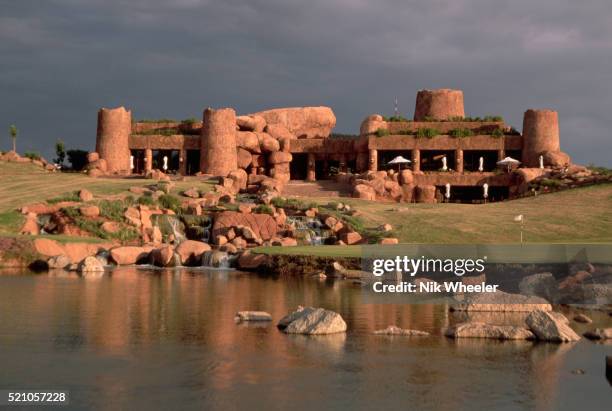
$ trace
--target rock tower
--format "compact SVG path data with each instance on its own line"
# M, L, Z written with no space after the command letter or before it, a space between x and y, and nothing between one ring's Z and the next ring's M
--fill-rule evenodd
M112 109L103 108L99 110L98 115L96 150L100 158L106 161L108 172L115 173L113 172L130 173L130 160L129 137L131 133L131 112L122 107Z
M438 120L447 120L453 117L465 117L463 95L462 90L442 89L435 90L421 90L417 93L414 117L414 121L423 121L427 119Z
M226 176L231 172L238 168L236 133L237 128L235 111L230 108L224 108L216 110L207 107L203 114L203 125L201 135L201 146L200 169L205 173L220 176Z
M522 162L524 167L538 167L540 155L546 155L548 152L553 153L558 153L560 149L558 115L556 111L545 109L529 109L524 113L523 126L523 141Z

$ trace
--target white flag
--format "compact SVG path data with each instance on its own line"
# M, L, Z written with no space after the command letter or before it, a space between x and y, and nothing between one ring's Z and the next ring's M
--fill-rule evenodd
M516 222L522 222L523 220L523 215L521 214L516 216L515 215L514 220Z

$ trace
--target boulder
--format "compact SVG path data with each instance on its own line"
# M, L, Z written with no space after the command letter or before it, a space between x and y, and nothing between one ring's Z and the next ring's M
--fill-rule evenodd
M124 216L128 223L136 227L138 227L142 226L142 223L140 214L139 210L133 207L128 207L124 213Z
M251 165L252 161L252 156L250 152L243 148L239 147L237 149L237 153L238 167L244 169L248 168Z
M87 162L90 163L96 162L100 158L98 153L96 152L91 152L87 154Z
M456 311L479 312L530 312L535 310L546 311L552 311L551 305L545 300L539 297L533 296L526 296L519 294L514 294L498 291L493 293L489 293L467 294L463 302L451 306L451 310Z
M237 263L239 268L249 270L256 270L267 265L268 261L268 257L263 254L258 254L252 253L248 251L244 251L239 257Z
M407 329L403 329L394 325L391 325L384 329L374 331L375 335L410 336L426 336L431 335L427 332L418 330Z
M260 321L271 321L273 317L269 313L262 311L238 311L235 316L235 322Z
M272 152L268 157L268 162L273 165L283 163L289 163L292 161L292 157L291 153L289 153L281 151L275 151L277 152Z
M362 241L362 237L358 232L354 231L345 231L340 233L340 240L344 242L345 244L350 245L357 244L361 242Z
M281 141L288 139L290 140L296 138L295 135L290 132L284 125L280 124L270 124L266 126L265 131L280 142Z
M110 250L110 256L113 261L118 265L131 265L147 261L149 256L149 250L143 247L131 246L120 246L122 247L117 247Z
M327 138L336 124L336 118L331 108L327 107L296 107L294 108L281 108L254 113L263 117L266 121L268 125L282 125L293 135L297 138Z
M416 186L416 202L421 203L428 203L426 204L436 203L436 187L432 185L425 185L421 186Z
M70 258L64 255L59 255L57 256L51 257L47 262L49 268L52 269L64 269L71 265L72 262L71 262Z
M400 171L399 176L399 183L403 185L407 185L415 183L414 182L414 177L412 171L409 169L405 169Z
M169 267L175 265L174 256L174 249L169 245L165 245L154 249L151 253L152 260L154 265L161 267Z
M341 315L335 312L321 308L307 307L300 307L295 311L290 313L281 319L278 324L278 328L284 332L290 334L298 334L319 335L346 332L347 326Z
M543 154L544 165L552 167L561 167L568 166L571 162L570 156L564 152L558 151L548 151Z
M121 229L121 224L117 222L113 221L105 221L100 227L103 231L107 233L112 234L119 232Z
M521 279L518 286L521 294L542 297L549 301L553 301L556 299L557 289L557 283L555 278L551 273L548 272L544 273L540 273L527 276Z
M384 245L392 245L399 244L399 240L397 238L387 237L388 238L384 238L380 239L379 244Z
M594 340L603 340L612 339L612 328L596 328L596 329L585 332L584 335L586 338Z
M568 324L569 321L561 313L553 313L541 310L534 310L526 317L525 322L529 328L536 336L539 340L555 342L563 342L578 341L581 337L575 333Z
M45 238L38 238L34 240L34 248L36 252L42 255L47 257L51 257L60 255L64 255L66 253L64 247L60 244L54 240L49 239Z
M260 145L257 133L251 132L240 132L240 131L236 133L237 146L251 153L261 153Z
M276 238L271 240L271 245L274 246L281 246L285 247L290 246L297 246L298 244L296 239L289 237L284 237L280 238Z
M266 133L256 133L261 151L266 152L274 152L280 150L280 145L279 141L275 139Z
M360 135L366 135L376 133L379 129L386 130L388 129L388 124L381 115L375 114L369 116L363 120L360 126Z
M98 207L94 205L90 205L86 206L81 206L79 209L81 215L85 217L97 217L101 214L100 213L99 207Z
M266 214L243 213L231 211L225 211L220 213L215 217L212 232L212 239L218 235L222 235L231 228L241 226L247 227L254 233L255 237L260 238L265 241L277 236L278 226L273 216Z
M199 191L195 188L191 188L187 190L186 189L183 193L183 196L190 198L196 199L200 197L200 195Z
M193 265L197 264L201 261L201 257L204 252L211 250L211 247L206 243L200 241L186 240L177 245L176 252L180 259L181 265Z
M482 338L504 340L516 340L535 339L534 334L526 328L508 325L494 325L477 322L465 322L447 328L444 335L451 338Z
M367 185L363 184L359 184L354 187L353 192L353 197L371 201L376 200L376 194L375 190L371 187Z
M40 234L40 228L38 224L38 218L37 214L31 212L27 212L25 220L23 225L20 230L20 234L29 235L36 235Z
M89 190L85 189L81 189L79 192L79 197L81 201L86 202L93 200L93 195Z
M81 273L87 273L104 272L104 267L100 261L96 257L92 256L88 256L80 262L78 266L77 271Z
M236 123L241 131L249 131L262 132L266 126L266 121L263 117L254 115L245 115L241 116L236 116Z
M584 314L578 314L573 317L574 322L575 321L581 323L592 323L592 319L586 315Z
M244 169L239 168L230 172L227 177L233 181L233 189L236 193L242 190L246 190L247 186L248 176Z

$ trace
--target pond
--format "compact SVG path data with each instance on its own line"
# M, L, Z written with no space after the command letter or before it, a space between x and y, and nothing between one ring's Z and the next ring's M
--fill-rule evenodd
M241 272L203 269L157 270L126 267L97 278L83 277L62 271L38 274L0 270L0 388L5 389L61 389L70 391L70 409L274 409L311 410L316 403L324 409L437 409L458 410L519 409L612 409L612 390L605 376L605 356L612 354L611 346L585 340L572 344L535 343L464 339L452 340L442 336L442 328L461 320L444 305L411 305L367 304L361 301L361 289L350 281L321 281L308 278L267 278ZM348 333L316 337L285 335L276 328L275 321L299 305L320 306L340 312L348 324ZM238 310L263 310L272 313L274 323L236 324L232 318ZM392 337L373 335L372 331L392 325L432 332L431 337ZM611 326L607 312L588 312L596 324L574 327L578 333L595 326ZM577 369L585 370L583 375L572 372Z

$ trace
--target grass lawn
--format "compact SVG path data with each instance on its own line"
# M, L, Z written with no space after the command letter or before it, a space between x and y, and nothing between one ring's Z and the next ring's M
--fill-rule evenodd
M23 222L23 216L15 210L25 205L66 195L83 188L90 190L95 195L110 195L119 194L134 186L147 186L155 183L154 180L139 178L93 178L81 173L49 173L34 165L0 161L0 235L16 234ZM213 184L189 179L185 181L176 181L172 193L177 193L195 186L203 192L213 188Z

